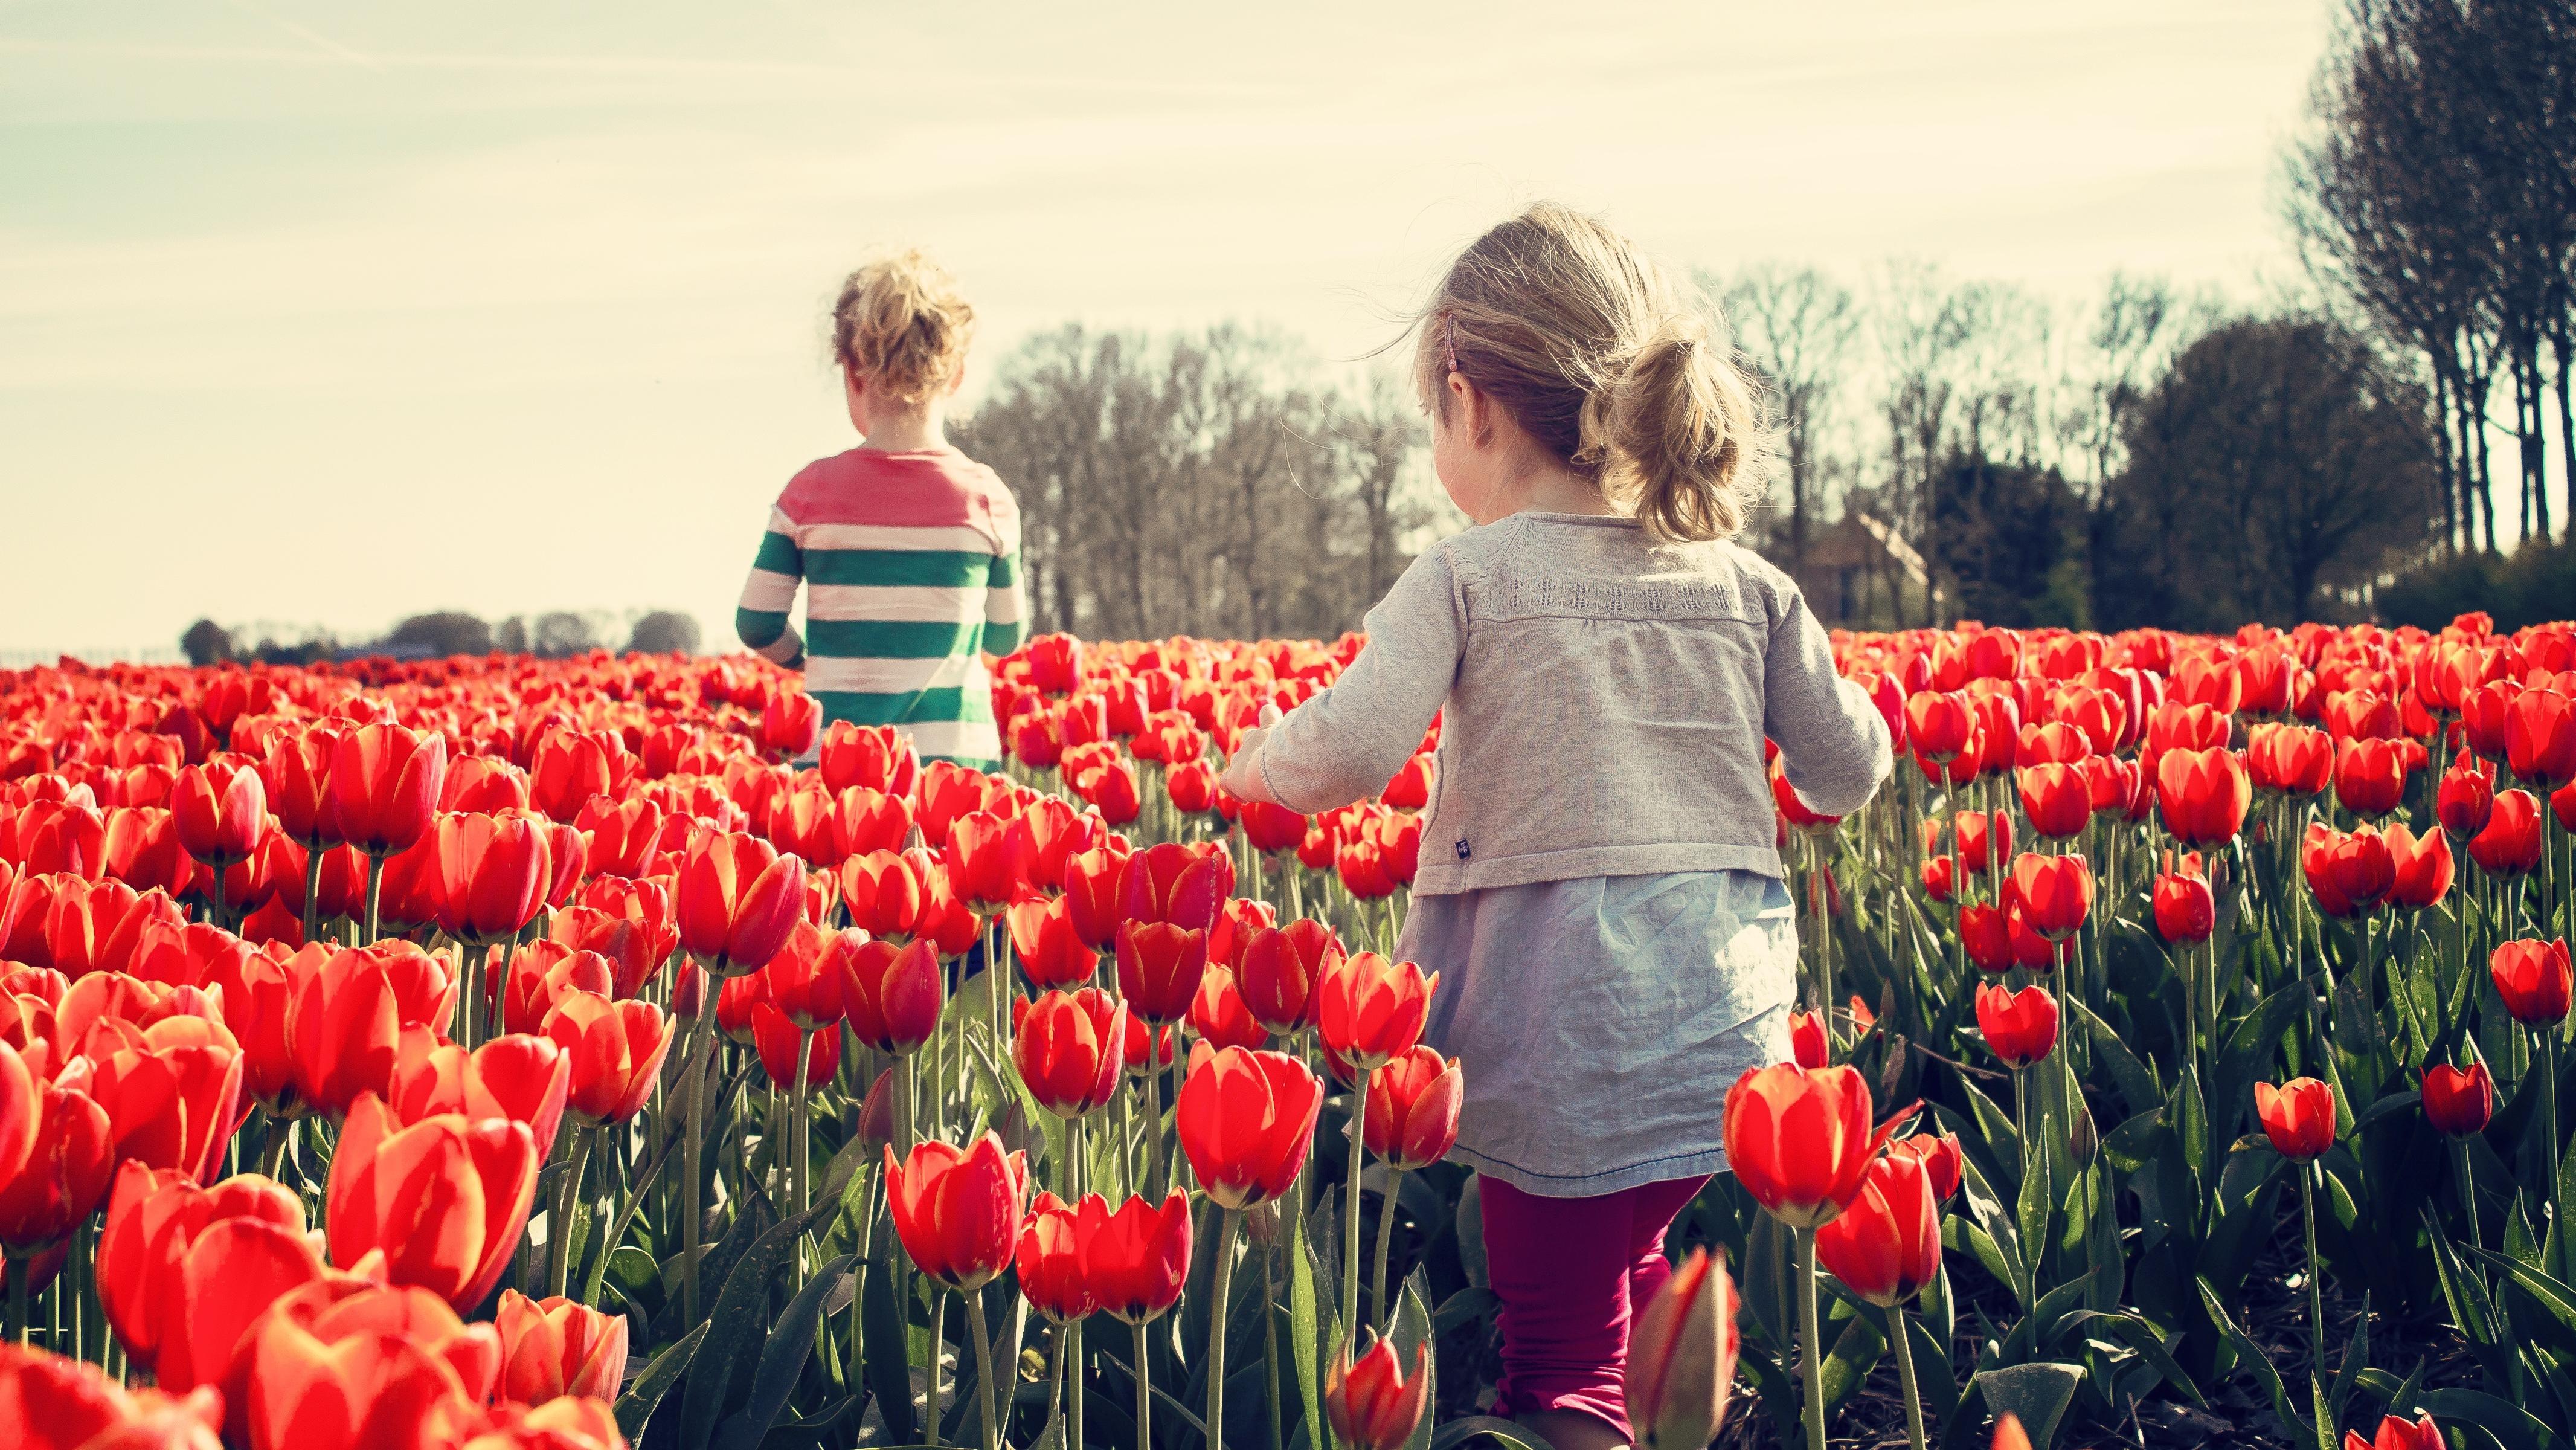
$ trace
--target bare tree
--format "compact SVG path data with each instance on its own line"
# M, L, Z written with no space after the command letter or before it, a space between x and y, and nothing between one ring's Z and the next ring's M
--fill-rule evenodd
M1785 456L1790 501L1784 553L1792 573L1805 569L1811 535L1822 523L1823 436L1846 378L1850 351L1863 321L1854 293L1816 268L1767 263L1753 267L1726 281L1702 272L1699 285L1715 298L1735 338L1773 392Z

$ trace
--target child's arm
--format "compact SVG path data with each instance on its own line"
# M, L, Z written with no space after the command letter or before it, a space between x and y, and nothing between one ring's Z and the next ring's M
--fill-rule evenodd
M769 660L793 668L802 665L803 642L788 618L802 580L802 552L797 542L794 522L775 506L737 608L737 634L742 643Z
M996 555L987 575L986 609L982 648L996 657L1011 654L1026 638L1027 599L1020 571L1020 552L1014 539L1002 553Z
M1380 791L1417 748L1449 693L1466 638L1454 575L1437 551L1418 557L1364 621L1367 644L1332 686L1295 709L1276 728L1249 732L1227 767L1225 785L1245 799L1266 799L1307 814L1335 809Z
M1893 768L1893 752L1888 728L1864 689L1838 676L1826 632L1806 607L1802 595L1792 587L1785 593L1783 613L1773 624L1765 658L1765 733L1778 745L1784 773L1802 800L1820 814L1845 816L1864 806Z

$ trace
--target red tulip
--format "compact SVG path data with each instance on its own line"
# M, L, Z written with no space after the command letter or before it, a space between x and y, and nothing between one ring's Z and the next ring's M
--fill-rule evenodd
M1954 814L1953 829L1957 857L1962 867L1973 873L1982 873L2011 856L2013 849L2013 829L2011 819L1999 813L1991 817L1981 812L1961 811Z
M471 1120L499 1118L528 1127L541 1161L550 1154L569 1096L571 1063L568 1055L551 1039L517 1032L495 1036L470 1053L455 1043L431 1043L425 1033L406 1033L403 1054L394 1072L386 1101L399 1121L409 1123L440 1114L459 1114Z
M804 865L796 856L778 854L767 842L746 833L709 830L694 835L683 860L676 895L676 918L682 946L707 970L720 977L741 975L761 968L779 951L804 908Z
M175 780L170 800L178 842L188 855L220 869L247 859L256 851L268 823L266 792L258 772L250 767L222 761L185 768Z
M549 937L512 952L496 982L502 1029L514 1033L539 1033L548 1016L567 995L577 992L612 994L616 980L616 965L599 953L572 949Z
M286 836L308 851L339 843L326 803L331 769L343 731L338 726L316 725L294 734L280 734L272 742L260 767L267 802Z
M149 1371L160 1357L164 1334L187 1329L178 1311L186 1281L185 1262L194 1246L214 1223L235 1219L271 1226L299 1241L306 1228L301 1200L282 1186L257 1175L240 1175L202 1189L189 1174L128 1161L117 1172L97 1250L96 1280L109 1322L134 1364ZM234 1269L250 1268L252 1260L241 1260Z
M2334 779L2337 796L2345 808L2361 816L2381 817L2396 809L2403 799L2407 773L2407 758L2400 741L2385 739L2347 739L2337 754Z
M1270 1034L1252 1016L1237 989L1233 972L1219 962L1206 965L1186 1019L1195 1034L1215 1047L1266 1047Z
M516 813L498 816L462 814L443 817L437 825L437 856L443 909L437 920L447 932L463 941L490 944L513 936L530 924L546 903L546 891L553 877L546 835L538 821Z
M85 1092L54 1083L41 1084L32 1149L17 1172L0 1184L0 1247L12 1255L36 1255L67 1239L105 1197L116 1164L111 1122L106 1111Z
M1032 987L1040 991L1073 987L1089 982L1097 971L1098 959L1073 924L1068 899L1032 897L1013 903L1006 914L1015 959Z
M1457 1060L1441 1058L1431 1047L1417 1045L1373 1073L1362 1127L1365 1148L1396 1171L1415 1171L1442 1160L1455 1144L1463 1101L1463 1078Z
M876 1050L907 1055L919 1050L935 1032L945 1000L945 974L931 942L919 940L900 948L854 930L837 934L825 948L824 968L838 974L844 1015L857 1041Z
M626 1366L629 1331L626 1315L608 1315L561 1296L535 1301L511 1289L501 1293L495 1323L504 1351L498 1393L509 1401L533 1406L569 1394L613 1402L619 1394Z
M330 1167L326 1201L326 1237L334 1263L352 1266L372 1251L383 1253L388 1282L426 1288L464 1312L488 1297L516 1248L533 1202L540 1160L528 1126L498 1118L474 1120L442 1113L402 1127L386 1104L370 1090L354 1100Z
M2067 839L2081 833L2092 817L2092 797L2081 772L2071 764L2047 763L2021 770L2018 782L2022 804L2034 830L2044 838Z
M1894 1133L1905 1115L1872 1133L1870 1093L1859 1073L1847 1065L1815 1070L1783 1064L1748 1070L1729 1091L1724 1110L1723 1137L1728 1164L1744 1188L1772 1214L1793 1228L1816 1228L1832 1220L1858 1194L1863 1173Z
M527 773L508 761L470 754L461 754L451 759L437 807L443 813L472 813L493 814L510 809L527 810L530 800Z
M44 1113L44 1084L29 1070L18 1051L5 1040L0 1040L0 1185L8 1185L34 1154Z
M1084 1263L1084 1239L1079 1225L1084 1214L1095 1212L1101 1220L1107 1217L1106 1205L1099 1195L1087 1195L1078 1206L1069 1206L1050 1192L1039 1192L1022 1229L1013 1261L1019 1289L1029 1304L1058 1326L1085 1318L1101 1309L1100 1298L1091 1286Z
M1122 1078L1128 1022L1124 1006L1095 988L1073 992L1049 991L1031 1002L1013 1002L1013 1059L1021 1079L1041 1108L1066 1118L1083 1116L1112 1102Z
M2054 999L2045 988L2033 986L2014 991L1991 985L1978 987L1975 1007L1979 1028L1990 1050L2016 1071L2045 1058L2054 1048L2059 1032L2059 1013Z
M2426 1413L2412 1423L2393 1414L2384 1416L2372 1439L2365 1441L2358 1431L2346 1430L2343 1444L2344 1450L2447 1450L2447 1444L2432 1417Z
M222 1160L225 1147L247 1110L241 1104L242 1060L219 1025L210 1029L225 1040L203 1037L188 1045L153 1043L110 1053L95 1063L88 1091L109 1117L116 1158L177 1170L201 1181L210 1179Z
M1203 1048L1196 1052L1177 1099L1176 1123L1182 1148L1208 1196L1226 1209L1244 1209L1278 1197L1289 1189L1304 1163L1324 1093L1321 1081L1297 1058L1271 1051Z
M2249 733L2246 763L2254 787L2283 795L2312 795L2322 791L2332 778L2335 757L2334 740L2323 731L2285 724L2258 724Z
M908 734L889 726L860 726L848 721L834 721L825 732L819 746L817 764L825 783L836 793L858 786L890 795L907 797L912 794L921 766Z
M614 996L622 999L636 996L660 970L678 944L669 893L660 881L605 878L587 882L573 903L551 916L547 937L576 950L597 952L614 966Z
M393 1332L362 1330L336 1342L323 1339L285 1315L270 1315L257 1326L244 1346L249 1380L260 1391L236 1411L247 1419L246 1444L253 1450L436 1450L456 1441L476 1416L475 1406L453 1368L431 1350Z
M18 1450L218 1450L223 1401L211 1390L180 1396L153 1389L130 1391L90 1364L8 1342L0 1345L0 1441Z
M2493 769L2482 764L2475 755L2465 750L2458 753L2454 766L2442 776L2437 789L2435 815L2445 832L2462 844L2481 833L2490 818L2494 797Z
M1267 802L1246 801L1238 817L1254 850L1269 855L1275 855L1294 848L1304 840L1310 825L1307 817L1286 807Z
M2445 897L2454 880L2455 868L2446 834L2438 829L2418 839L2404 823L2392 824L2384 834L2395 874L2388 900L2394 906L2411 910L2421 910L2436 905Z
M1397 1450L1409 1443L1426 1412L1430 1385L1427 1345L1417 1344L1411 1374L1408 1378L1389 1340L1382 1338L1354 1363L1347 1342L1337 1353L1327 1375L1323 1397L1326 1413L1337 1441L1350 1450Z
M2321 912L2330 916L2348 916L2377 908L2395 884L2396 862L2385 837L2373 827L2363 825L2349 834L2314 823L2302 848L2302 868Z
M1959 915L1958 930L1964 950L1973 964L1982 971L1999 973L2011 970L2015 964L2010 935L2010 924L2005 908L1988 904L1963 906Z
M1631 1337L1623 1386L1627 1419L1644 1450L1704 1450L1724 1418L1738 1360L1737 1295L1721 1260L1696 1247L1666 1281L1638 1317Z
M2011 877L2021 908L2032 929L2053 942L2062 942L2081 928L2091 908L2095 885L2084 857L2076 855L2045 856L2027 853L2015 859Z
M2206 940L2215 930L2215 905L2211 886L2203 874L2200 853L2186 853L2177 870L2168 852L2167 872L2156 877L2152 888L2152 915L2159 936L2169 943L2192 945Z
M2496 946L2490 957L2491 978L2509 1014L2522 1024L2538 1027L2553 1025L2564 1019L2570 1009L2571 963L2568 945L2563 938L2547 941L2528 939L2508 941Z
M1144 1324L1170 1310L1178 1302L1188 1275L1192 1249L1192 1228L1186 1196L1175 1190L1159 1206L1142 1197L1130 1197L1112 1213L1099 1195L1087 1196L1077 1212L1076 1231L1080 1242L1084 1276L1101 1309L1130 1324Z
M769 1081L782 1091L792 1092L798 1087L801 1061L803 1085L810 1088L832 1080L837 1073L843 1044L840 1021L836 1020L817 1030L803 1029L770 1001L760 1001L751 1006L751 1021L755 1050Z
M1371 1071L1393 1060L1418 1042L1426 1020L1429 1001L1440 980L1437 971L1427 977L1412 962L1392 963L1369 951L1347 958L1321 980L1317 989L1317 1022L1325 1045L1359 1072Z
M773 760L792 760L815 747L821 727L823 712L821 702L800 690L781 691L760 717L757 739L762 751Z
M648 1103L677 1032L678 1022L649 1001L615 1001L594 992L576 991L561 996L542 1024L544 1035L561 1047L568 1064L568 1107L584 1122L593 1125L628 1122Z
M1208 933L1204 928L1187 929L1167 923L1129 921L1118 929L1116 959L1119 992L1140 1019L1158 1025L1177 1022L1186 1017L1205 965Z
M1817 1230L1816 1251L1823 1266L1858 1297L1884 1309L1910 1302L1941 1275L1938 1199L1924 1162L1908 1154L1889 1154L1869 1164L1858 1194L1840 1215Z
M2576 780L2576 702L2563 693L2563 683L2557 688L2528 689L2514 699L2506 714L2506 761L2516 777L2544 795Z
M2315 1078L2297 1078L2279 1086L2261 1082L2255 1083L2254 1094L2259 1119L2275 1150L2285 1157L2304 1162L2321 1156L2333 1146L2337 1133L2337 1110L2331 1087Z
M371 723L343 736L335 746L323 808L328 837L380 858L410 847L431 825L446 770L447 750L445 737L434 732L416 732L392 725Z
M2543 824L2537 800L2525 791L2514 789L2497 793L2487 825L2466 846L2471 857L2485 872L2501 875L2527 875L2539 866L2544 846Z
M2465 1071L2443 1062L2425 1070L2422 1085L2422 1102L2426 1117L2436 1130L2453 1137L2471 1137L2483 1132L2494 1111L2494 1084L2485 1064L2474 1062Z
M1937 1200L1946 1201L1958 1192L1964 1173L1963 1151L1956 1136L1938 1133L1921 1133L1893 1141L1889 1146L1889 1154L1913 1156L1924 1164Z
M1128 857L1119 888L1120 909L1126 922L1164 922L1184 929L1205 931L1211 927L1234 885L1232 862L1219 850L1203 851L1172 843L1161 843Z
M2156 776L2158 802L2165 825L2177 839L2192 845L2214 845L2231 839L2241 830L2251 803L2253 783L2244 763L2223 746L2205 750L2171 749L2158 758Z
M1904 706L1907 735L1919 755L1937 763L1947 763L1966 751L1976 720L1974 708L1965 694L1925 692L1908 695Z
M1331 928L1313 919L1299 919L1283 927L1255 932L1244 947L1235 985L1255 1020L1275 1035L1291 1036L1315 1024L1315 1016L1320 1004L1316 990L1320 980L1338 969L1344 953Z
M1824 1013L1815 1011L1792 1012L1790 1019L1792 1058L1801 1068L1820 1068L1830 1065L1831 1055Z
M886 1150L886 1185L890 1212L905 1250L923 1274L946 1287L963 1292L979 1289L1010 1266L1029 1195L1024 1154L1004 1152L998 1137L988 1132L965 1151L935 1140L919 1143L906 1161L898 1161L891 1147Z
M594 799L615 794L625 767L630 764L622 740L613 734L558 729L548 732L537 744L529 770L530 803L553 821L575 823Z

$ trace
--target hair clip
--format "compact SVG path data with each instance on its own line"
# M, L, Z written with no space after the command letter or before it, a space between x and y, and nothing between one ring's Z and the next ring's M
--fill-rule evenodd
M1455 345L1456 333L1454 312L1444 314L1445 329L1444 342L1444 349L1447 372L1456 373L1459 369Z

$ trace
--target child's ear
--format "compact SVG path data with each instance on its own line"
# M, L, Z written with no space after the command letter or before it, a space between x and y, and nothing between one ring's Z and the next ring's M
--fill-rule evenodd
M961 364L945 391L946 396L954 396L961 390L965 375L965 367Z

